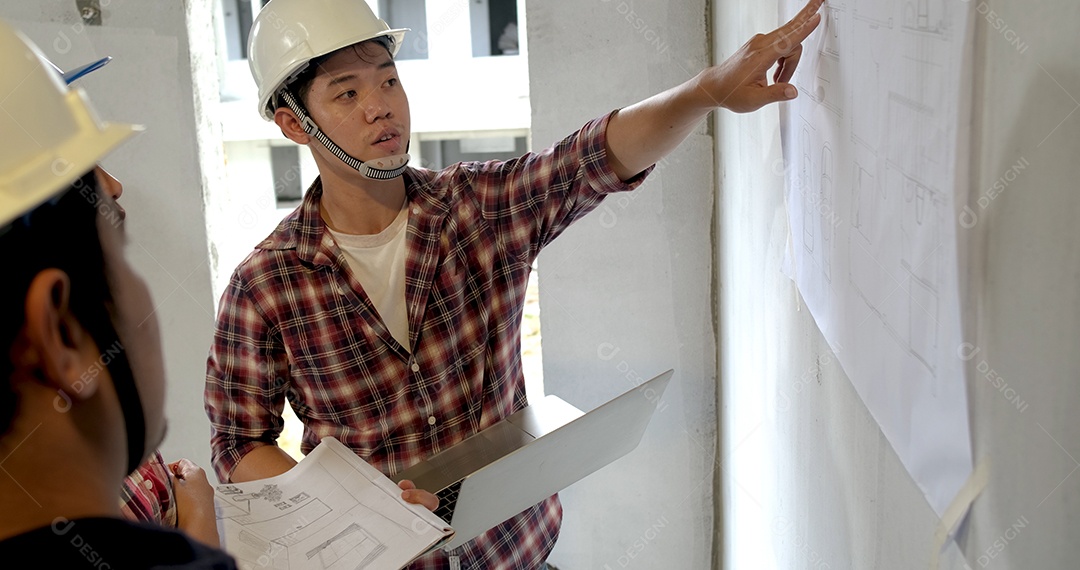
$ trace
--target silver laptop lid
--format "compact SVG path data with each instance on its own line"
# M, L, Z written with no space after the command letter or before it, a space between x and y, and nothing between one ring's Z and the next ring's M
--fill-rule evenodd
M459 443L393 476L394 481L411 480L418 488L437 493L458 482L480 469L583 415L581 411L557 397L549 395Z
M674 371L669 370L476 471L464 479L451 522L456 537L444 548L453 549L625 455L637 447Z

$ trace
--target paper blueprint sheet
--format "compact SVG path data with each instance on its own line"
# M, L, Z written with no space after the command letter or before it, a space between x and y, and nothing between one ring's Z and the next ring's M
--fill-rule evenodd
M821 8L822 22L804 44L803 56L792 82L800 89L798 100L782 105L781 116L790 234L787 267L817 323L861 397L936 512L941 515L971 474L972 460L963 360L957 355L963 341L959 298L956 205L966 179L969 76L962 65L969 46L969 4L950 0L830 0ZM803 0L779 0L781 21L786 21L802 7Z
M235 557L240 568L373 570L397 570L453 533L446 523L424 508L402 502L398 487L334 438L326 438L297 466L281 476L257 481L217 486L215 495L219 532L223 539L223 548Z

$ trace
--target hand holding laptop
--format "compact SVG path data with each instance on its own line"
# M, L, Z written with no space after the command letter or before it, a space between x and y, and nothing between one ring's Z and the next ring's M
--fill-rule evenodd
M547 396L467 439L397 474L395 479L438 491L439 503L434 513L454 527L455 536L444 548L454 549L526 508L556 493L633 450L638 444L654 412L662 403L662 395L674 372L670 370L628 390L623 394L586 414L552 394Z
M409 480L402 480L397 484L402 490L402 499L409 503L420 505L433 512L439 507L439 500L437 496L423 489L417 489L414 483Z

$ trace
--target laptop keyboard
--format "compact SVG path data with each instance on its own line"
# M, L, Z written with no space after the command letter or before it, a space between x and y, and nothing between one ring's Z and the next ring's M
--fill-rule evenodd
M439 499L440 503L434 514L450 524L459 495L462 481L459 481L437 493L436 495Z

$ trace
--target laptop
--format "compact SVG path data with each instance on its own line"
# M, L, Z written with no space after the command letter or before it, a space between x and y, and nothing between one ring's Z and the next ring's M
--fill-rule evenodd
M674 371L667 370L586 414L554 395L549 395L462 442L431 457L394 476L395 482L408 479L421 489L437 493L441 507L435 512L455 529L454 539L443 548L453 549L625 455L637 447Z

